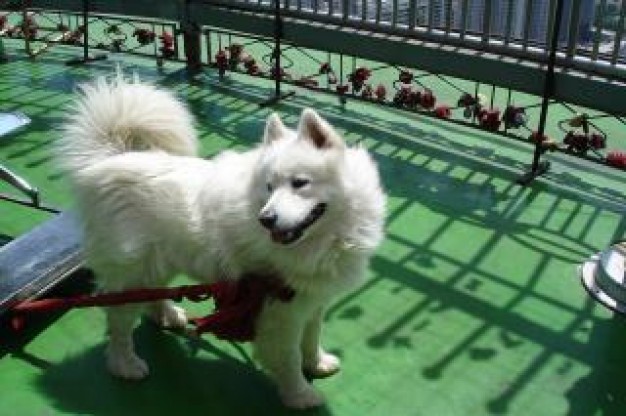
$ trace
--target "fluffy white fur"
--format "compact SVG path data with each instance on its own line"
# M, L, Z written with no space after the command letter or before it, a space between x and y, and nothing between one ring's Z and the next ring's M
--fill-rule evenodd
M309 108L303 111L297 131L286 128L276 114L269 117L261 145L244 153L225 152L209 161L196 157L197 143L190 113L174 96L166 91L119 76L110 82L103 79L82 87L82 94L64 129L59 157L72 178L85 229L85 247L89 262L105 291L164 285L179 272L204 282L222 278L237 278L246 272L277 273L297 292L292 302L267 302L259 318L254 346L257 359L276 383L286 406L304 408L322 404L322 397L303 376L303 369L319 377L339 370L339 359L321 349L320 333L324 308L338 295L356 287L364 278L369 258L382 239L385 201L376 166L364 148L348 148L330 125ZM141 379L149 373L146 363L134 353L132 332L142 307L124 306L107 309L109 340L107 362L111 373L129 379ZM184 310L162 301L149 308L157 321L168 326L185 326ZM260 225L259 216L273 216L271 224Z

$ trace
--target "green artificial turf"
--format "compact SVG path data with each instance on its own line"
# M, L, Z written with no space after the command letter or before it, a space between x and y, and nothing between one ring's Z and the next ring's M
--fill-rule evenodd
M340 299L328 312L324 344L344 360L340 374L314 383L328 398L326 407L302 414L329 415L622 415L626 406L626 385L623 381L626 364L626 321L592 302L579 283L576 266L614 240L626 237L626 175L562 155L546 155L552 162L551 172L526 188L514 183L532 160L532 147L480 131L370 104L351 102L343 109L334 97L296 89L295 97L269 110L257 106L272 93L273 83L236 74L220 83L214 71L208 69L201 84L189 83L182 74L181 65L168 62L160 72L152 60L111 55L107 61L70 69L62 63L79 50L57 48L32 62L13 50L9 63L0 65L0 110L21 110L33 118L33 124L18 133L0 138L0 161L40 188L44 202L70 209L71 195L63 176L51 158L51 148L75 84L114 71L117 64L175 91L188 102L196 117L205 156L227 149L246 149L259 140L267 114L275 110L292 126L303 107L314 107L350 141L368 147L378 162L388 196L387 238L371 263L369 280L361 289ZM91 415L268 415L297 414L283 409L269 381L251 361L249 347L230 344L207 336L199 340L160 330L143 322L136 333L137 350L152 365L149 379L135 383L116 380L106 373L103 356L105 322L102 310L74 310L52 320L49 326L32 325L27 333L19 336L7 331L0 333L0 415L86 414ZM0 201L0 234L16 238L51 215ZM207 305L188 305L197 313L207 312ZM0 192L11 190L0 184Z

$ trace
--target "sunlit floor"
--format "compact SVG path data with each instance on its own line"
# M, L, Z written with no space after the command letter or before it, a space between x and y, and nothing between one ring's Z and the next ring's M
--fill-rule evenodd
M626 235L626 175L551 154L552 171L525 189L514 183L532 158L532 147L428 118L351 101L343 110L334 97L297 90L295 97L272 108L294 125L303 106L315 107L353 143L359 142L371 149L380 166L389 200L386 240L371 264L370 281L357 292L340 299L328 312L324 344L344 359L339 375L314 383L327 396L327 407L306 414L337 415L622 415L626 408L626 321L592 302L578 281L577 266L588 256ZM150 379L137 383L118 381L107 374L103 362L104 318L100 309L70 311L39 331L31 331L26 341L8 332L0 333L0 415L94 414L99 415L286 415L269 381L252 363L248 346L231 345L208 336L196 341L143 323L136 334L138 349L151 365ZM205 156L227 148L244 149L258 141L269 109L259 109L258 103L272 94L272 83L235 75L222 84L209 69L202 84L189 84L182 75L181 65L169 63L159 72L152 60L119 56L84 67L68 68L62 62L78 52L56 48L36 61L19 58L16 52L9 63L0 65L0 110L23 110L34 122L20 133L0 138L0 161L41 189L44 202L64 208L72 207L69 191L51 156L51 145L75 84L114 71L117 63L184 96L197 117ZM5 239L17 237L51 215L0 201L0 234ZM206 311L207 306L191 305L194 312ZM9 187L0 184L0 191L9 192Z

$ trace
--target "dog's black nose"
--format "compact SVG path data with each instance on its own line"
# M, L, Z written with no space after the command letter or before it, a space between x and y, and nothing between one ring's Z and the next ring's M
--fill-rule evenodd
M262 211L259 216L259 220L263 227L270 229L274 226L277 220L277 214L274 212L270 210L266 211Z

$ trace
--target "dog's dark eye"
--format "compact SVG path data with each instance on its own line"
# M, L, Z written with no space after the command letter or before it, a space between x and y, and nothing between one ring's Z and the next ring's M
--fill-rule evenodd
M273 193L273 187L271 183L267 183L267 191L271 193L272 191Z
M298 189L303 187L309 184L310 182L310 180L309 179L301 178L294 178L293 180L292 178L291 184L294 189Z

